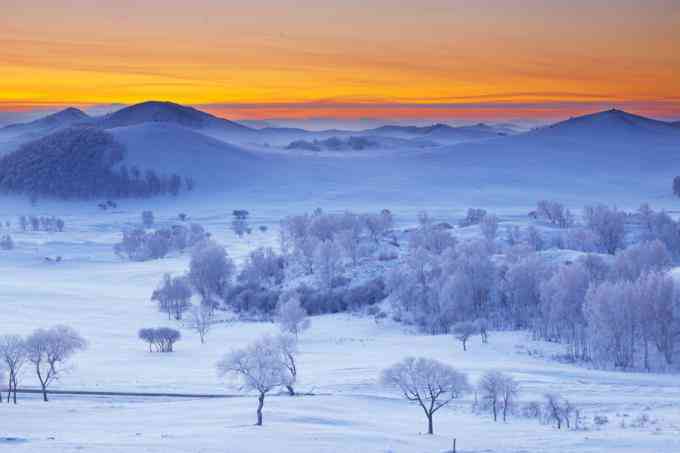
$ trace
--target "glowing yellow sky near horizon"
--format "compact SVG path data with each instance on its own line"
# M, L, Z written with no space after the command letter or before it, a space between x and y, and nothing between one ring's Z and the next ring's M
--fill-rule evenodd
M391 104L503 104L505 110L509 104L544 103L609 103L643 102L662 113L677 110L680 103L680 1L660 0L646 2L618 1L462 1L452 0L390 1L196 0L188 1L72 0L0 0L0 110L50 104L132 103L150 99L168 100L190 104L285 104L286 116L296 115L294 104L324 101L329 107L314 110L332 116L334 102L355 104L337 115L362 116ZM277 115L272 108L246 114L254 117ZM404 106L393 110L407 116ZM229 107L219 106L214 111L230 111Z

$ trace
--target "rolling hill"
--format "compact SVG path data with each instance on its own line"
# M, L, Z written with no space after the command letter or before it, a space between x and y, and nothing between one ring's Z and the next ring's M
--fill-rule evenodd
M100 127L85 128L87 134L103 134L125 151L110 169L117 175L123 167L149 170L166 179L174 175L195 180L197 193L219 200L234 199L252 204L291 203L350 207L355 204L421 206L425 203L441 206L455 200L467 205L532 204L538 198L550 197L578 203L595 198L604 201L637 203L670 196L670 182L680 167L680 129L663 122L615 110L578 117L525 133L501 135L494 129L484 125L455 128L449 126L413 127L389 126L370 130L373 135L344 131L311 132L300 129L265 129L257 131L192 109L170 104L148 103L92 121ZM375 149L364 148L360 153L305 153L239 145L215 137L238 137L249 143L263 143L275 136L281 139L298 135L314 145L316 139L324 148L328 134L343 143L351 136L368 137L362 143L380 143ZM13 171L25 175L35 171L35 161L47 160L54 153L53 136L57 131L41 140L34 141L14 153ZM466 137L471 140L433 147L416 146L421 142L440 135L447 137ZM39 150L46 146L51 151L43 156Z

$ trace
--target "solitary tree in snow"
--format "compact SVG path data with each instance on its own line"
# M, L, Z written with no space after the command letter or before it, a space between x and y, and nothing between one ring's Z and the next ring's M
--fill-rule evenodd
M478 331L478 327L476 323L467 321L463 321L455 324L452 328L452 331L456 339L462 342L463 350L466 351L467 349L467 342L471 336L475 335Z
M65 326L56 326L49 329L39 329L33 332L25 341L26 351L28 360L33 366L41 386L44 402L48 402L47 387L64 372L66 363L72 355L86 347L86 341L72 328Z
M217 371L220 376L231 375L237 376L242 384L241 389L247 391L256 391L258 396L257 417L256 425L261 426L263 422L262 411L264 404L265 396L271 391L279 387L285 387L291 383L290 373L282 359L280 347L272 337L265 337L242 349L234 350L217 363Z
M191 308L188 313L186 324L188 327L198 333L202 344L204 344L207 335L212 326L214 318L214 310L211 309L209 305L202 303Z
M8 387L7 402L9 403L12 397L15 405L17 401L16 389L17 390L19 376L27 358L25 341L19 335L3 335L0 339L0 360L3 361L8 373Z
M407 400L417 402L423 410L428 421L428 434L433 434L433 416L440 409L470 390L466 375L457 371L451 367L435 360L424 358L417 358L409 357L382 372L381 380L384 384L397 387Z

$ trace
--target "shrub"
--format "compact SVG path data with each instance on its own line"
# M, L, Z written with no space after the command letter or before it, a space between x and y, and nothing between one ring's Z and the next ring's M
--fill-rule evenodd
M142 328L138 333L138 337L142 340L148 343L150 352L173 352L173 345L182 337L179 331L175 329L164 327L160 327L158 328Z

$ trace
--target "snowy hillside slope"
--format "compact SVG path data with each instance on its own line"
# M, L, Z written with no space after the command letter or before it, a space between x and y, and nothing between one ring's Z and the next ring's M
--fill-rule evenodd
M254 154L238 147L212 138L185 127L170 123L145 123L138 125L108 129L115 139L125 147L125 157L121 165L135 166L146 169L153 169L164 174L178 174L193 177L196 181L198 190L209 192L216 190L226 190L236 185L242 184L257 174L260 166L268 165Z
M93 119L82 111L71 107L30 122L24 123L13 124L0 128L0 156L14 150L24 143L44 137L52 133L71 126L90 123Z
M530 135L551 138L558 137L576 142L587 143L599 142L620 143L649 141L656 142L677 141L680 135L680 131L674 128L668 123L625 112L620 110L610 110L577 117L529 132Z

